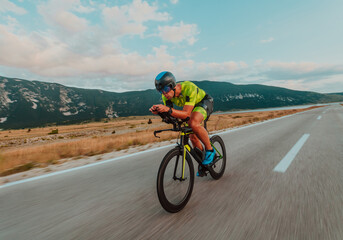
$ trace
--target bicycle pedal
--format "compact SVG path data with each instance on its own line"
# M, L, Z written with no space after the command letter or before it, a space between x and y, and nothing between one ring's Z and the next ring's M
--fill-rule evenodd
M204 169L199 165L198 166L198 171L197 176L200 177L207 176L206 170Z
M207 176L207 173L202 171L199 171L197 175L198 177L202 177Z

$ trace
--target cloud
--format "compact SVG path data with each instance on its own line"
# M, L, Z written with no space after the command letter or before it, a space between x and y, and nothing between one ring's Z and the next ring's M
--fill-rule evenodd
M166 46L156 47L153 50L154 54L150 54L143 56L135 52L129 53L123 53L112 46L108 45L103 46L102 52L97 55L93 55L81 52L76 52L71 50L68 45L57 38L53 38L50 36L44 36L37 34L19 35L12 33L4 26L0 26L0 34L3 38L0 38L0 64L3 65L28 69L32 72L41 76L50 77L67 77L92 75L93 76L107 76L120 75L128 77L133 76L144 75L156 71L161 68L165 68L172 67L174 57L168 54Z
M180 1L178 0L171 0L169 1L173 4L176 4Z
M20 26L19 23L16 18L14 18L10 16L8 16L4 17L4 18L7 23L7 26L8 28L13 30L13 31L19 27Z
M286 88L295 90L308 91L313 91L321 93L327 93L342 92L343 86L342 76L330 76L322 78L321 78L314 80L310 82L307 82L301 79L293 80L276 80L264 81L260 83L262 84Z
M169 70L175 72L182 79L223 79L223 76L227 76L234 75L246 68L246 64L242 62L204 63L196 63L192 60L185 60L177 61L175 57L168 52L168 47L162 45L158 47L154 47L151 54L143 55L133 52L125 53L116 48L111 45L101 45L102 51L98 54L89 54L86 52L77 52L60 39L51 36L34 33L30 33L26 35L13 33L5 26L0 25L0 50L3 54L0 55L0 65L14 67L28 70L32 73L33 79L58 82L63 83L67 79L68 85L83 87L87 87L100 88L114 91L118 91L118 85L120 82L120 89L140 89L153 88L153 82L146 79L153 79L157 73L163 70ZM100 79L91 83L91 79ZM101 79L107 79L104 83Z
M2 36L0 39L0 52L3 54L0 54L0 64L3 65L22 68L26 68L30 69L34 72L39 72L39 70L61 64L63 64L66 56L69 55L65 44L56 39L52 39L35 33L26 35L13 33L5 26L0 25L0 35Z
M260 43L269 43L275 40L273 37L270 37L270 38L263 40L260 41Z
M90 13L95 11L97 9L93 8L80 5L77 6L73 9L77 12L82 13Z
M23 8L19 7L13 3L7 0L0 0L0 13L3 12L12 12L17 14L22 15L26 14L28 12Z
M170 19L169 13L163 12L158 12L158 9L156 5L150 5L147 2L139 0L134 0L131 4L119 6L109 7L105 7L102 11L104 21L109 29L110 29L117 35L133 34L134 35L142 35L146 31L147 27L142 24L148 21L166 21Z
M296 90L300 90L324 92L335 92L335 85L337 89L343 89L343 64L321 64L310 62L286 62L272 61L264 63L264 61L256 60L252 67L249 68L250 74L245 77L244 81L250 83L257 83L282 87Z
M229 81L236 78L241 76L245 76L247 71L247 64L243 62L236 62L232 61L224 62L196 62L192 60L184 60L176 63L175 73L182 79L179 80L201 80L224 81Z
M60 31L64 32L69 35L71 34L75 34L86 30L88 26L88 22L85 18L79 17L72 13L72 11L77 10L84 9L79 0L52 0L37 6L38 12L42 15L45 20L47 24L52 25L50 26L55 27Z
M170 19L169 13L159 12L156 5L149 5L146 1L136 0L129 4L110 8L106 6L97 6L100 14L108 25L104 24L93 25L85 19L74 13L77 12L87 13L93 10L94 5L89 6L82 6L79 0L51 0L36 7L38 11L49 26L46 31L29 32L19 25L16 19L11 17L7 18L8 25L0 24L0 65L18 69L22 72L27 72L32 75L34 79L49 79L53 81L67 79L82 86L83 84L80 78L111 78L124 80L128 82L135 79L140 79L164 69L174 68L173 56L167 53L167 46L154 47L151 54L143 55L136 52L123 50L118 37L127 34L143 34L146 28L143 24L148 21L165 21ZM118 33L114 34L113 26L119 26ZM99 87L103 84L98 81Z
M161 27L161 26L158 27L159 33L158 35L162 38L161 39L167 42L175 43L179 43L184 41L188 42L189 45L192 45L198 40L194 37L199 34L199 32L196 24L184 24L181 20L181 22L176 24L172 26L165 26Z
M263 63L263 59L257 59L254 61L254 65L257 66L262 64Z
M289 80L296 79L311 80L311 79L343 74L343 65L324 64L320 64L308 62L302 62L298 63L294 62L280 62L272 61L274 62L268 62L265 66L266 70L260 74L270 79L281 80Z
M7 23L0 23L0 68L2 76L9 72L13 76L14 69L19 75L26 74L23 78L57 82L70 86L92 88L99 88L111 91L135 90L153 88L153 80L156 74L164 70L172 71L179 80L197 80L230 81L238 84L245 83L261 83L303 90L317 89L323 91L329 87L342 86L343 65L323 64L307 62L281 62L258 59L250 65L242 61L200 62L193 59L195 52L183 51L184 55L182 60L177 56L170 53L176 47L166 43L192 45L196 42L199 32L197 24L186 24L182 21L164 26L156 26L162 22L171 20L169 13L161 11L156 3L151 3L141 0L136 0L120 6L114 6L100 5L91 1L88 5L84 1L76 0L52 0L43 2L36 8L47 25L42 24L43 27L35 31L29 31L20 24L20 18L16 19L12 15L3 18ZM126 35L138 37L160 38L166 42L158 43L144 54L129 49L125 49L121 44ZM98 23L88 16L89 12L98 17ZM0 11L4 11L4 7L9 5L1 5ZM208 48L199 48L198 51L206 51ZM0 3L9 3L8 1L0 0ZM159 32L153 35L154 30ZM271 38L263 41L272 41Z

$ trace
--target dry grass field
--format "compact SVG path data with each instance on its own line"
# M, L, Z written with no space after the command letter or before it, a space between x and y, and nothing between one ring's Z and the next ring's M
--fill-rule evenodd
M134 146L144 145L150 143L174 139L179 135L176 133L162 133L158 135L162 138L154 138L153 131L159 129L168 128L169 126L161 121L158 116L143 116L141 117L131 117L119 118L108 121L74 125L40 128L4 131L0 131L0 176L4 176L28 170L35 167L45 167L51 164L57 164L63 162L61 159L73 158L74 159L101 154L124 149ZM275 118L315 108L311 108L273 111L224 114L212 115L208 122L208 130L211 132Z

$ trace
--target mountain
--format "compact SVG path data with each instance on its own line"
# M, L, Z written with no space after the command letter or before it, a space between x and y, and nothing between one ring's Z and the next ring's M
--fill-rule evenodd
M343 92L339 92L341 93L329 93L329 95L343 95Z
M13 78L0 77L0 129L4 129L25 128L43 126L50 124L65 124L78 123L83 121L98 120L106 118L113 118L121 116L146 115L151 114L148 110L150 106L161 102L161 96L153 89L142 91L136 91L120 93L110 92L99 90L92 90L62 86L61 84L25 80ZM336 94L322 94L311 92L296 91L282 88L260 85L237 85L225 82L197 81L192 81L199 87L203 89L213 97L215 102L215 111L224 111L242 109L250 109L272 107L329 102L343 101L343 96Z
M342 96L337 94L322 94L314 92L292 90L284 88L255 84L243 85L237 85L228 83L204 81L202 82L194 82L197 84L207 92L214 97L216 110L228 109L231 110L263 108L274 107L321 103L338 102L343 100Z
M11 128L21 128L41 126L50 123L66 124L92 120L98 120L104 118L111 118L120 116L141 115L148 115L147 106L159 101L160 96L154 90L138 91L122 93L115 93L99 90L91 90L68 87L59 84L0 77L0 128L4 129Z

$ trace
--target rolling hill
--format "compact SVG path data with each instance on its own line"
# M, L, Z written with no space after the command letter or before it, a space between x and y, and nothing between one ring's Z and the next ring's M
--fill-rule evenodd
M85 121L94 121L106 118L110 118L139 115L147 115L151 114L148 110L151 105L161 102L161 97L156 90L152 89L141 91L136 91L120 93L99 90L95 90L67 87L60 84L26 80L13 78L0 77L0 129L24 128L44 126L48 124L66 124L77 123ZM312 92L296 91L283 88L254 84L248 85L237 85L226 82L198 81L192 81L197 85L208 93L214 98L215 104L215 111L225 111L243 109L250 109L285 106L343 101L343 95L337 94L323 94Z

